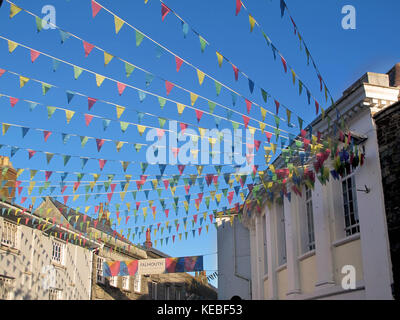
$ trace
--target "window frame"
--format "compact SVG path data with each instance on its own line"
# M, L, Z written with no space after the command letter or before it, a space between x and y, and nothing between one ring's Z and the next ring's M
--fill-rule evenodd
M3 223L1 233L1 244L10 248L17 249L18 249L18 227L15 223L8 221L5 219L3 219ZM12 238L14 239L9 239Z
M103 265L105 260L103 257L97 256L96 259L96 282L98 283L105 284L105 281Z
M56 264L61 265L65 265L65 243L61 242L57 240L53 239L52 242L52 250L51 261ZM59 247L59 257L58 257L54 255L55 251L55 247Z
M109 279L109 284L111 287L118 288L118 276L111 276Z
M128 291L130 291L130 276L123 276L122 279L122 289Z
M357 190L355 178L355 172L349 164L345 169L345 173L341 179L341 191L343 204L342 209L343 210L344 228L345 236L349 237L354 235L360 233L360 228L358 211L357 194Z
M0 275L0 300L11 300L12 298L12 292L14 279L3 275ZM2 291L3 289L4 291L4 292Z
M142 292L141 287L142 281L141 276L140 274L136 274L134 278L134 292L136 293L140 293Z
M63 300L62 295L62 290L60 289L54 288L50 288L48 289L49 293L49 299L50 301ZM52 295L53 293L55 298L56 299L51 299Z
M307 235L306 240L305 247L306 251L305 253L315 250L315 232L314 217L313 206L312 193L312 189L305 185L305 211L306 219L305 223Z

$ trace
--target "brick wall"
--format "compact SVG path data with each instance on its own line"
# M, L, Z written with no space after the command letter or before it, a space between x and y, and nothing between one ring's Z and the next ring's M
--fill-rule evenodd
M394 282L394 295L396 299L400 299L400 198L399 194L400 186L400 101L375 115L374 117L377 129L382 176L382 180L384 192L385 205L387 220L390 245Z

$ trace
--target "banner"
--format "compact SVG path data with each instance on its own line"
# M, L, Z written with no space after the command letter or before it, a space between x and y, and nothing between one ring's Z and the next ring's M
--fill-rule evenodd
M203 271L203 256L193 256L191 257L168 258L156 259L133 260L125 261L112 261L104 262L103 267L103 277L120 276L134 276L137 274L154 274L177 273Z

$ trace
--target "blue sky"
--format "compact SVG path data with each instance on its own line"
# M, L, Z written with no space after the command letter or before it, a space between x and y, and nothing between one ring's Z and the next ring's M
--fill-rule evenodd
M145 162L145 147L137 154L132 143L148 143L138 133L134 125L123 134L117 122L113 121L105 132L101 121L95 118L87 128L82 115L88 112L85 98L76 96L68 105L65 90L70 90L128 107L119 120L138 123L136 110L197 125L193 109L186 108L182 116L178 115L175 104L169 103L161 111L156 98L149 96L141 103L135 90L126 89L123 95L119 97L115 83L106 80L99 90L92 74L85 72L74 81L72 67L61 64L54 73L51 60L41 55L32 65L28 51L20 47L9 55L6 41L0 39L0 68L5 69L58 86L43 96L39 85L31 80L20 90L18 78L8 73L0 78L0 93L42 103L31 113L27 103L20 102L12 109L7 98L0 98L3 122L32 128L23 139L20 128L10 128L5 136L0 137L0 144L18 146L22 148L110 160L101 173L97 160L90 160L82 170L79 158L74 158L64 167L62 158L55 156L48 166L44 154L37 153L30 161L25 150L19 150L12 159L14 167L56 171L85 172L82 185L91 180L89 173L116 174L115 181L124 180L119 160ZM244 9L235 17L235 0L203 1L187 1L169 0L165 2L210 43L202 54L198 37L191 32L184 38L180 21L171 13L161 22L161 6L159 0L140 1L100 0L101 4L159 43L224 84L272 112L276 109L271 100L265 105L257 88L251 95L246 78L240 77L236 83L231 66L225 60L222 69L218 67L215 51L219 51L255 82L293 111L292 118L299 116L309 123L315 116L314 107L308 106L304 92L299 98L298 88L293 86L290 73L285 74L280 61L274 61L271 49L266 44L257 26L250 34L249 18ZM288 0L287 5L334 99L338 99L344 90L366 72L386 72L398 61L399 43L393 35L393 28L400 6L397 1L351 1L300 1ZM116 36L112 16L103 10L93 20L90 0L53 0L39 1L13 0L16 4L40 16L43 5L53 5L56 9L56 25L117 56L192 91L244 114L247 110L244 101L240 100L233 107L231 95L225 88L217 98L214 84L209 78L200 86L194 69L184 64L177 74L174 57L165 51L158 58L155 44L145 38L140 46L136 48L134 31L125 24ZM0 35L58 58L144 90L166 97L165 84L156 77L147 88L145 74L136 69L127 80L122 63L115 59L105 68L103 54L95 50L85 59L82 42L72 38L61 44L58 30L43 30L37 34L34 18L23 12L9 20L9 3L4 2L0 12ZM319 82L313 68L307 65L304 50L300 51L299 43L287 14L281 20L278 0L246 0L245 4L271 40L324 108L324 96L319 90ZM162 186L162 196L168 204L171 235L166 229L161 237L158 232L156 238L171 237L175 232L174 219L180 219L179 233L183 233L182 241L169 239L169 244L156 247L172 256L205 255L205 268L210 275L217 269L216 252L216 230L212 224L206 234L205 223L198 237L199 220L195 225L196 237L190 230L186 242L181 218L187 217L181 203L178 215L173 211L171 193ZM71 137L65 146L57 132L129 142L117 154L114 143L105 143L99 154L93 139L82 149L79 137ZM127 225L122 221L117 230L165 222L165 214L159 210L160 204L156 201L157 215L154 221L149 208L147 220L143 221L141 205L137 224L132 217ZM357 30L343 30L341 8L350 3L356 8ZM91 205L88 215L95 216L93 206L107 199L106 194L94 200L94 194L87 202L81 197L73 203L70 197L68 204L76 208ZM97 103L89 113L109 119L116 120L115 108L102 103ZM49 121L45 105L70 109L77 112L68 126L65 120L65 114L58 109ZM168 98L190 105L188 94L174 87ZM195 185L190 191L192 202L188 217L188 230L192 229L191 217L197 213L193 200L201 190ZM258 131L255 138L264 142L254 162L263 168L263 147L267 138ZM213 118L204 114L198 125L205 128L215 127ZM141 174L139 166L131 164L126 173L137 179ZM26 196L30 178L27 170L20 178L24 187L22 196ZM159 127L157 118L145 115L141 124ZM121 217L127 214L118 193L113 195L112 204L121 204ZM124 202L147 201L145 195L139 192L136 201L128 193ZM149 166L145 173L151 176L148 181L160 173L157 166ZM224 198L218 207L212 200L208 214L229 204ZM54 131L46 144L43 139L43 133L33 128ZM259 110L254 105L249 116L256 119L262 119ZM208 112L207 102L199 99L194 106ZM45 174L38 172L34 179L38 186L43 184ZM165 173L169 177L179 173L175 166L169 166ZM60 185L60 175L53 173L51 185ZM65 180L70 187L77 179L71 173ZM184 188L178 187L175 194L184 200ZM217 106L215 114L226 118L225 111ZM207 210L203 200L199 212L199 219ZM188 166L183 174L193 174L197 169ZM10 155L10 148L2 147L0 155ZM157 191L150 191L149 199L158 199ZM222 173L233 172L232 166L224 166ZM215 173L214 168L206 166L203 173ZM232 120L243 122L240 114L234 114ZM290 129L283 125L283 129L297 134L298 127ZM221 128L232 128L229 122L222 121ZM204 187L204 197L208 196L212 188ZM269 115L266 122L273 125L275 120ZM235 195L232 204L240 202L241 198ZM221 175L219 188L226 188ZM147 182L144 189L151 189L151 183ZM136 190L135 182L127 190ZM77 193L86 193L81 185ZM58 187L52 195L61 195ZM68 187L66 194L72 194L72 188ZM108 180L104 175L98 181ZM37 187L32 195L38 196ZM118 181L116 191L121 191ZM182 178L177 185L183 186ZM48 190L41 195L50 194Z

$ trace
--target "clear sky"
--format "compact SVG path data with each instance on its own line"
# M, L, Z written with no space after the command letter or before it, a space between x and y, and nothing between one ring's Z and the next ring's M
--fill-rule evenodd
M205 267L209 276L217 269L216 230L207 217L199 237L200 217L229 206L224 196L219 205L212 200L208 211L204 199L214 187L205 187L203 201L198 212L193 201L201 191L197 185L190 188L191 200L188 216L181 202L185 200L184 181L180 178L175 196L179 196L178 214L173 210L171 192L161 184L162 194L170 211L168 220L159 204L157 191L149 191L148 199L153 200L158 212L154 221L150 208L145 222L142 209L148 205L145 194L138 192L136 201L129 191L122 202L119 194L125 174L132 174L132 181L141 177L140 162L146 163L146 145L138 154L134 148L133 143L152 144L138 134L136 127L132 125L123 133L117 120L115 107L99 102L88 112L87 98L76 96L68 105L65 91L69 90L127 107L120 120L139 124L137 111L149 113L140 120L143 125L159 127L157 116L182 121L205 128L215 128L215 119L205 113L198 125L193 109L187 108L180 117L175 104L168 102L161 111L157 99L148 94L142 103L139 99L138 92L129 88L120 97L115 83L105 80L99 90L92 74L84 71L78 80L74 80L72 67L61 63L53 73L52 60L42 55L32 64L28 50L19 47L12 54L8 53L7 41L0 39L0 67L56 86L43 97L40 85L31 81L20 90L18 77L7 73L0 78L0 93L40 103L33 111L29 111L29 104L20 101L11 109L8 98L0 97L1 122L32 128L22 139L21 128L11 127L6 135L0 137L0 155L10 156L10 146L22 147L11 160L16 168L86 173L76 194L84 194L75 201L69 198L68 205L82 208L91 206L87 214L95 217L94 206L107 201L105 194L95 198L94 192L105 193L104 188L98 192L96 186L91 197L85 202L85 185L94 179L88 173L104 173L98 181L108 181L107 174L114 174L117 185L112 201L112 217L116 219L115 204L120 204L121 223L115 227L125 235L129 227L134 234L135 228L170 221L171 233L166 229L157 231L156 239L169 237L168 244L156 248L172 256L205 255ZM98 2L165 47L227 86L274 113L275 105L271 99L265 104L260 94L260 86L293 111L292 121L297 127L289 129L282 123L280 128L298 134L297 115L309 123L315 116L315 108L307 104L305 93L299 98L298 86L294 87L290 71L285 75L280 60L274 61L271 49L266 43L257 25L250 34L249 18L244 9L235 17L235 0L193 1L168 0L164 2L210 43L202 54L199 39L191 30L184 39L181 22L170 12L162 23L160 1L99 0ZM174 56L163 50L160 57L156 45L145 38L139 47L136 46L135 32L125 24L116 36L113 17L102 9L93 20L90 0L13 0L17 5L42 17L42 6L53 5L56 10L56 25L105 50L156 75L151 84L146 86L146 74L136 69L127 80L123 64L115 58L105 68L103 54L96 49L85 59L82 41L71 38L61 45L59 30L43 30L37 34L34 18L23 11L9 20L9 5L5 0L0 10L0 36L4 37L68 62L166 98L165 85L161 77L243 114L247 114L244 100L239 98L234 107L230 92L223 88L220 95L216 97L214 82L206 77L201 87L194 69L184 63L177 74ZM400 3L394 0L380 1L353 0L350 4L356 8L356 30L344 30L341 24L344 1L301 1L287 0L288 7L334 99L338 99L344 90L366 72L386 72L399 60L400 44L394 34ZM306 55L293 31L293 26L287 14L281 19L279 0L248 0L244 3L276 47L313 95L326 108L314 69L306 63ZM247 79L241 76L235 81L232 67L224 60L222 68L218 67L216 51L220 52L257 84L254 93L250 93ZM114 142L106 142L99 153L92 138L83 149L78 135L127 142L117 154ZM30 161L26 149L30 149L75 156L64 167L62 158L56 155L47 166L45 154L37 152ZM173 88L168 98L190 105L189 93ZM76 111L68 126L64 111L56 110L49 121L46 106L53 106ZM83 113L88 113L113 120L105 132L102 120L94 118L87 128ZM263 146L267 146L265 136L258 131L255 138L263 142L255 161L263 170ZM150 181L160 174L157 166L149 166L145 173L149 176L144 189L153 189ZM26 196L30 178L28 169L19 178L24 188L16 203ZM61 195L60 174L53 173L50 186L57 186L51 195ZM72 188L77 176L70 173L64 181L68 187L64 194L73 195ZM137 200L141 202L136 224L133 217L133 210L126 212L126 202L130 202L133 209ZM207 101L199 98L194 107L209 112ZM165 172L166 177L179 174L176 166L169 166ZM44 172L38 172L32 181L43 186ZM138 162L130 165L125 173L121 170L120 160ZM250 115L252 119L261 119L259 108L253 106ZM42 132L34 129L52 130L52 136L45 143ZM186 166L183 177L197 172L194 166ZM225 110L217 106L214 114L227 118ZM65 145L60 133L74 134ZM97 159L109 159L101 172ZM133 242L144 242L144 234L137 234ZM79 157L92 157L83 168ZM222 173L233 172L235 168L223 165ZM215 173L213 166L205 166L203 173ZM192 228L192 215L199 213L198 222ZM229 122L222 120L220 128L233 128ZM241 115L233 113L232 120L243 122ZM221 174L219 190L227 187ZM187 217L187 241L182 220ZM268 114L266 123L274 125L274 118ZM175 230L174 219L179 219L179 232ZM235 193L232 205L242 200ZM39 196L39 189L35 187L32 196ZM127 190L137 190L134 181ZM41 196L50 194L50 189L42 191ZM125 215L132 217L125 225ZM27 207L31 201L29 197L24 203ZM280 117L286 119L285 113L281 110ZM249 124L257 128L257 121ZM177 238L182 232L182 242Z

